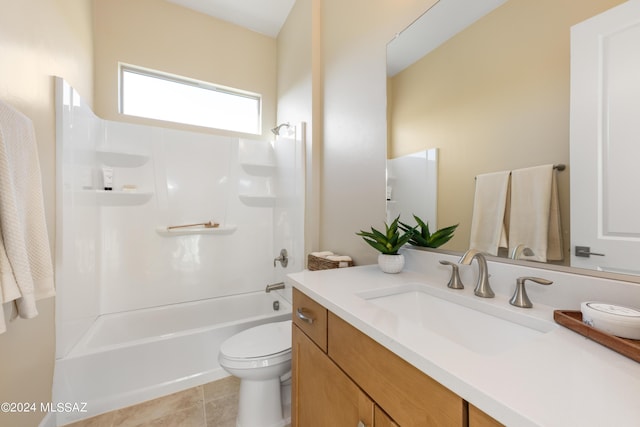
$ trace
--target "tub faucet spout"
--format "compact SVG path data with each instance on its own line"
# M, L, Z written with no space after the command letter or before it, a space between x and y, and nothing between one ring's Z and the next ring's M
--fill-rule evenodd
M459 263L465 265L470 265L475 258L478 264L479 269L478 278L474 293L477 296L485 298L493 298L495 295L490 286L487 262L483 253L475 249L470 249L460 258Z
M265 292L269 293L270 292L273 290L277 290L284 289L285 287L285 283L283 282L277 282L279 283L270 284L266 286Z

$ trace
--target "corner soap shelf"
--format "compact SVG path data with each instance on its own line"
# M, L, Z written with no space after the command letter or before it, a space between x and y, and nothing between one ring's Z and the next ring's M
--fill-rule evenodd
M202 227L198 228L184 228L174 229L168 230L166 226L160 226L156 228L156 233L162 236L167 236L165 237L173 236L196 235L218 235L231 234L237 229L237 225L226 225L213 228L206 228Z
M276 165L267 163L243 162L241 162L241 166L247 174L257 176L271 176L275 173Z
M275 195L267 194L239 194L238 197L245 205L253 207L273 207L276 199Z

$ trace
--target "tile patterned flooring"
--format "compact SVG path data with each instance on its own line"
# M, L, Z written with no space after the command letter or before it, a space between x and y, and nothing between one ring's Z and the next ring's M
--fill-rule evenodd
M129 407L107 413L91 418L70 424L66 427L210 427L235 427L235 420L237 413L237 406L240 381L234 377L227 377L220 380L199 386Z

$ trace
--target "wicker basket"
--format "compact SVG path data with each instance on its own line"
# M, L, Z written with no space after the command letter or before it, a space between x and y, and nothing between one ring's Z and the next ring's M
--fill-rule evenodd
M329 260L325 258L319 257L309 254L308 257L308 270L314 271L317 270L322 270L339 268L340 261L335 261ZM348 267L354 266L353 261L348 261ZM346 261L342 261L343 263Z

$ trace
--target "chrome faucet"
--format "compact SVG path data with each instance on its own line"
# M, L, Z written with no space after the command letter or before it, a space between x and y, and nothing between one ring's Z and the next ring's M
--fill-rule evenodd
M285 283L283 282L279 282L277 283L266 285L265 292L269 293L273 290L280 290L285 288Z
M493 298L495 295L490 286L487 262L483 253L475 249L470 249L460 258L459 263L465 265L470 265L475 258L477 261L479 271L478 278L474 293L477 296L485 298Z
M510 255L511 260L512 259L517 260L523 255L528 256L532 256L536 254L528 247L527 247L523 244L518 244L512 251Z
M529 308L534 307L530 300L526 292L525 283L528 280L543 285L549 285L554 282L541 278L535 277L518 277L516 283L516 288L514 294L510 300L510 304L518 307L525 308Z
M464 289L464 286L460 278L459 274L459 270L457 265L448 261L440 260L440 264L445 265L453 267L452 268L451 276L447 286L452 289Z

